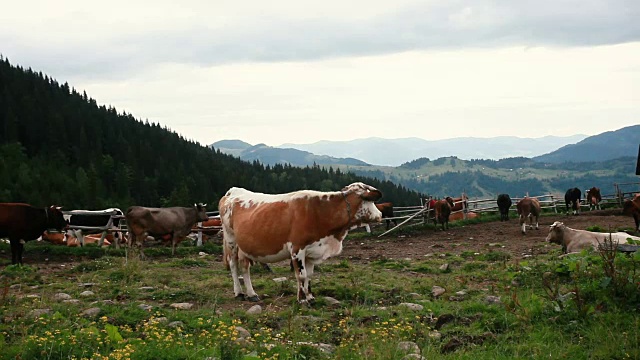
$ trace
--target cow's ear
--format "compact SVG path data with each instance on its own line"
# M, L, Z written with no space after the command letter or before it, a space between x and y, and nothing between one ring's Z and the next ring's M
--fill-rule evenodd
M361 197L363 200L370 201L376 201L382 198L382 193L380 190L374 189L376 190L368 190L363 193Z

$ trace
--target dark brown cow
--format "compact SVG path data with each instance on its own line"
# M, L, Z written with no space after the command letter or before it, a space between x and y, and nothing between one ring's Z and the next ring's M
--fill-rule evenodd
M569 214L569 206L571 203L571 208L573 211L573 215L577 215L580 211L581 192L580 189L574 187L567 190L565 194L565 202L567 214Z
M500 220L503 221L508 221L509 219L509 212L510 208L512 205L512 201L509 195L505 193L498 195L497 200L497 204L499 209L500 215Z
M535 230L539 229L538 219L541 212L541 207L539 202L537 198L525 197L516 203L517 212L519 215L519 222L521 226L521 230L522 234L526 234L526 223L527 217L529 220L529 224L530 228L533 228L533 222L535 217Z
M234 287L234 293L237 298L244 298L238 271L242 268L243 281L247 291L246 298L252 301L259 301L258 296L253 288L250 276L250 266L253 262L272 263L291 258L298 285L297 299L301 303L308 303L315 300L308 283L316 265L331 257L339 254L342 250L342 242L352 226L381 221L383 216L373 203L382 197L382 193L374 187L358 182L344 187L341 191L325 192L304 190L283 194L263 194L236 187L231 188L219 202L219 207L223 230L223 261L231 271Z
M446 199L437 200L434 205L435 214L434 217L434 223L436 227L439 222L442 226L442 230L448 229L448 225L449 219L451 213L451 209L453 205L451 198L447 197Z
M144 258L143 247L143 242L149 236L166 240L171 239L172 245L172 255L175 255L175 250L176 244L185 239L185 237L191 233L193 227L197 222L206 221L208 218L204 204L198 204L191 207L146 208L148 207L134 206L130 207L126 212L125 216L130 237L129 241L131 245L136 244L140 249L140 255Z
M60 207L52 206L45 208L39 208L23 203L0 203L0 238L8 237L10 241L12 258L12 264L22 264L22 256L24 248L24 242L37 239L43 234L45 230L54 229L59 232L65 229L67 225Z
M600 190L598 187L592 187L591 189L587 190L586 197L589 206L589 210L593 210L596 209L601 210L600 203L602 200Z
M386 230L389 230L390 226L390 224L393 220L394 225L397 226L397 220L395 219L387 219L390 218L394 218L394 213L393 204L390 202L387 202L383 203L379 203L375 204L376 208L381 212L383 220L386 219Z
M623 207L623 212L624 214L633 216L635 224L635 231L638 232L640 231L640 194L635 194L631 200L625 200Z

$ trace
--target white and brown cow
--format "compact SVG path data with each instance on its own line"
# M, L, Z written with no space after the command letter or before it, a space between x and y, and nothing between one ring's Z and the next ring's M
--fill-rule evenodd
M309 284L309 278L313 274L314 266L331 257L341 253L343 240L352 226L382 221L382 214L373 203L382 197L382 192L373 187L360 182L356 182L345 187L341 191L327 192L304 190L283 194L269 194L257 193L241 188L233 187L220 200L219 207L223 231L223 262L231 270L234 286L234 293L237 298L244 298L238 272L241 266L247 300L258 301L258 297L252 286L249 269L252 262L271 263L291 259L298 285L297 299L301 303L308 303L314 300Z
M535 230L539 229L538 219L541 212L541 207L539 202L537 198L525 197L520 200L516 203L517 212L519 216L519 221L521 228L522 234L526 234L526 225L527 217L529 220L529 224L530 228L533 228L534 217L535 219Z

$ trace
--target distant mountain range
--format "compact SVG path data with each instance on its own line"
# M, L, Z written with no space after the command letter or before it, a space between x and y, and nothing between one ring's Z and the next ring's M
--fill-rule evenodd
M225 153L238 157L242 160L252 162L256 160L266 165L285 164L302 167L315 164L322 165L341 165L364 166L368 165L366 162L352 158L337 158L324 155L316 155L306 151L295 149L272 147L262 144L252 145L240 140L223 140L212 144L211 147Z
M614 131L610 131L586 138L578 143L566 145L550 153L534 157L532 159L539 162L552 163L561 163L567 161L577 162L600 161L605 161L627 156L637 156L640 143L640 125L625 127Z
M575 135L566 137L549 136L538 138L523 138L511 136L504 136L489 138L464 137L441 140L426 140L418 138L387 139L379 138L370 138L347 141L322 141L310 144L282 144L279 148L293 148L310 152L314 154L336 157L349 157L359 159L370 164L392 166L398 166L404 163L420 158L427 158L434 159L442 157L455 156L461 159L469 160L474 159L486 159L497 160L509 157L531 157L545 154L568 144L572 144L584 139L587 135Z
M434 159L453 156L465 160L497 160L516 157L530 158L535 161L549 163L602 161L637 155L640 142L640 124L592 136L576 135L565 137L548 136L539 138L523 138L507 136L488 138L478 138L466 137L432 141L416 138L393 139L373 138L359 139L348 141L322 141L310 144L284 144L278 147L271 147L264 144L252 145L240 140L223 140L210 145L214 148L247 161L259 161L264 164L290 164L295 166L322 165L340 165L363 166L367 165L396 166L421 158Z

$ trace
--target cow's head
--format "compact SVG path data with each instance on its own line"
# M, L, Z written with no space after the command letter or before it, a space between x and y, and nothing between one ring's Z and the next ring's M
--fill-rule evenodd
M341 190L346 200L351 196L357 196L360 201L353 204L354 208L354 222L358 223L382 222L382 214L375 205L373 202L379 200L382 196L382 192L379 190L369 185L359 182L355 182L345 187Z
M558 244L562 245L563 243L563 231L565 227L565 226L562 222L556 221L550 227L550 229L548 235L545 240L546 242Z
M194 206L197 212L197 218L198 222L200 222L208 220L208 216L206 213L206 204L205 204L199 203L201 204L194 204Z
M449 204L451 208L452 207L454 206L454 201L452 197L448 196L445 199L448 204Z
M58 206L53 205L45 209L46 213L47 221L47 229L54 229L58 231L61 231L67 228L68 223L65 219L63 214L61 210L62 208Z

